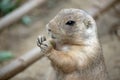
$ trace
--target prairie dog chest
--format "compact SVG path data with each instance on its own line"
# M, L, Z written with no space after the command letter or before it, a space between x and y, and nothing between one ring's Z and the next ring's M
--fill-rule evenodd
M64 45L56 44L56 45L55 49L61 51L68 51L72 48L69 48L72 46L68 45Z

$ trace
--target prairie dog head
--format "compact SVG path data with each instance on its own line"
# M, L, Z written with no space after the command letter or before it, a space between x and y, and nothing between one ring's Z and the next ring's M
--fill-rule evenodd
M88 14L82 10L78 9L74 9L73 8L69 9L64 9L59 12L47 25L47 28L48 32L54 40L62 41L67 42L71 41L72 42L78 42L88 40L92 38L96 38L97 36L96 25L94 19Z

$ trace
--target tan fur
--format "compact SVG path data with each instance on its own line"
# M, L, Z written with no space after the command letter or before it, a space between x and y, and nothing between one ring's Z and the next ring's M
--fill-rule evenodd
M95 22L91 16L85 12L79 9L62 9L56 16L56 17L51 20L47 25L48 33L53 37L52 40L55 44L47 56L51 62L51 64L53 68L51 75L48 79L49 80L107 80L107 75L104 60L102 52L101 47L98 40L96 26ZM71 26L65 24L70 20L76 21L75 22L75 24Z

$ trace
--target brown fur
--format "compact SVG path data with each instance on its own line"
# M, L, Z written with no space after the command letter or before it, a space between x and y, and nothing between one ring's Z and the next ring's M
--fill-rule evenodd
M48 80L107 80L107 75L104 60L102 52L101 47L98 40L96 26L95 22L92 17L85 12L81 10L77 9L64 9L60 11L57 16L50 21L47 25L48 33L51 35L52 39L52 40L55 44L51 50L47 56L51 62L51 64L53 68L52 72ZM70 20L76 21L75 22L75 24L71 26L65 24Z

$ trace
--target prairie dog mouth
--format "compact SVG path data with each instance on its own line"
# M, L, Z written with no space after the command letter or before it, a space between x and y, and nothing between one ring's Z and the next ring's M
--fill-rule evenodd
M51 34L51 38L56 39L56 36L53 34Z

